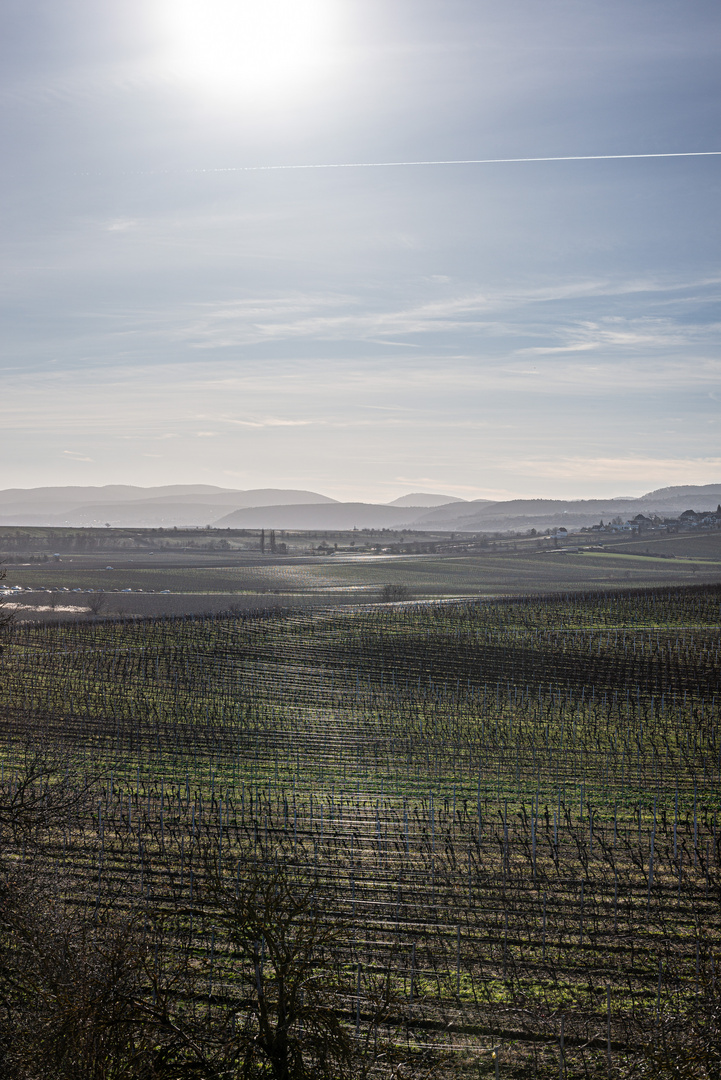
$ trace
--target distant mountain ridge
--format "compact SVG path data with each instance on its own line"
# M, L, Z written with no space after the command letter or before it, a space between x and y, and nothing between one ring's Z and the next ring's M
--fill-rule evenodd
M473 532L494 532L525 531L535 527L538 531L563 525L568 528L581 528L617 517L627 520L639 513L673 517L687 509L701 510L715 509L721 500L721 483L701 486L670 487L635 498L620 497L609 499L575 500L521 499L490 503L467 503L459 507L454 505L438 508L417 519L416 528Z
M69 487L25 489L8 489L0 492L0 525L35 525L85 527L103 525L107 522L116 527L200 527L213 524L219 517L242 507L271 505L281 503L289 505L336 503L334 499L315 492L301 490L268 488L244 490L227 489L208 485L173 485L145 488L128 485L109 485L104 487Z
M694 498L707 494L715 499L721 490L721 484L708 484L710 485L693 486L689 485L683 486L665 487L651 492L641 497L644 500L654 501L669 499L673 501L689 496Z
M316 530L383 529L455 532L497 532L543 530L563 525L572 530L616 517L625 520L639 513L673 517L687 509L712 510L721 502L721 483L698 486L675 486L662 488L635 498L624 497L585 500L521 499L493 502L486 500L465 501L439 494L415 493L399 497L388 504L342 502L312 491L271 488L236 490L206 485L172 485L145 488L128 485L110 485L102 487L54 487L0 490L0 525L87 527L105 525L145 528L169 527L270 528L290 530Z
M425 508L412 508L378 504L356 503L337 503L330 505L282 505L239 509L218 520L216 524L218 528L269 528L283 530L299 530L344 531L356 529L405 529L410 517L417 517Z
M444 505L451 503L462 503L466 501L457 497L431 493L412 493L400 497L390 502L388 505L400 507L432 507Z

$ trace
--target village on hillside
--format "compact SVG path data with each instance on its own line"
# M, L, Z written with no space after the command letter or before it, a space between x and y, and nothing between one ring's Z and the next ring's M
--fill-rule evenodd
M696 511L688 509L675 518L662 518L657 515L647 516L640 513L631 519L623 521L619 516L606 523L601 520L599 524L580 530L584 532L605 533L611 534L624 533L667 532L672 533L703 529L721 528L721 503L715 511Z

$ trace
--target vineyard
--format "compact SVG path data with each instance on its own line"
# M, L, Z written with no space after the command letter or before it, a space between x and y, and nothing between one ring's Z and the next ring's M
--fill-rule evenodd
M721 1073L721 730L721 586L708 585L611 592L163 619L16 625L0 656L2 715L0 817L2 870L0 1068L5 1076L112 1077L718 1077Z

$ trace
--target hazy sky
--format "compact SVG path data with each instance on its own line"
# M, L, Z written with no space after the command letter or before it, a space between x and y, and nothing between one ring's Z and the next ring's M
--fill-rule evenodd
M242 171L250 166L721 151L721 6L717 0L98 0L4 0L0 48L3 226L2 487L62 484L203 482L232 487L304 487L339 497L388 500L408 490L436 490L467 497L629 495L669 484L721 481L720 229L721 157L332 169Z

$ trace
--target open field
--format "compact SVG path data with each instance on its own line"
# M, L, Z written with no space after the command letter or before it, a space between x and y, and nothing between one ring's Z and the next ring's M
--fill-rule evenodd
M696 582L721 582L721 533L708 534L675 536L649 541L642 538L613 539L575 549L559 548L547 539L529 538L489 542L483 551L457 553L447 537L448 551L421 554L349 553L284 556L249 552L188 551L179 549L72 554L39 563L8 564L6 585L22 587L23 593L15 599L24 618L52 618L64 611L71 618L89 607L88 592L106 591L104 614L170 615L212 613L235 608L341 605L379 599L386 584L401 585L412 599L514 595L595 588L649 587ZM51 602L46 592L60 590L75 594Z
M108 926L131 923L151 951L138 989L148 1024L163 1009L203 1054L239 1035L237 1016L256 1017L264 970L278 994L273 957L258 940L247 955L228 927L228 899L268 881L271 899L290 885L310 890L305 924L327 935L312 968L333 991L332 1012L375 1076L717 1076L720 1063L721 839L720 711L721 587L710 585L453 602L206 618L20 625L2 654L2 783L5 802L20 790L28 739L89 783L92 795L46 830L35 860L38 900ZM158 1022L151 1038L173 1044L175 1076L191 1051ZM321 565L315 573L359 573L358 565ZM4 832L5 859L26 850ZM409 575L433 574L409 558Z
M282 534L291 554L259 551L260 533L241 530L0 529L0 550L7 550L7 585L23 591L12 599L21 619L75 618L94 609L89 593L106 592L101 608L104 615L166 616L239 610L326 606L378 601L388 584L401 586L409 598L420 600L500 596L570 590L620 588L721 582L721 533L717 531L611 537L578 533L561 546L556 538L534 536L490 538L444 534L418 536L402 533L365 531Z
M721 556L721 535L716 530L708 532L674 533L669 534L647 533L624 539L605 538L605 547L611 551L642 556L646 555L692 559L718 561Z

